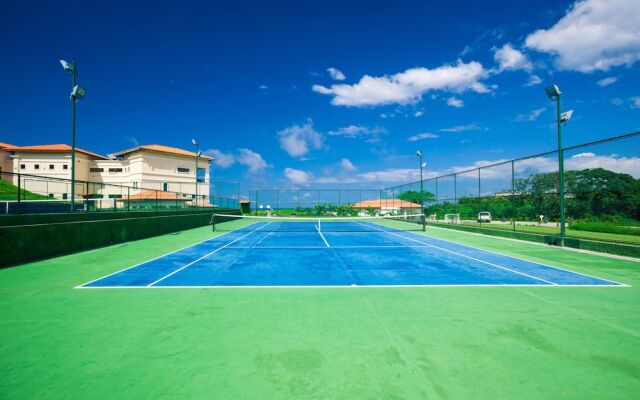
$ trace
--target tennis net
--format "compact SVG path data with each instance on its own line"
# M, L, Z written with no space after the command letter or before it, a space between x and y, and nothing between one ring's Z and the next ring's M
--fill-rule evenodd
M212 221L214 231L244 231L249 232L253 231L274 232L364 232L387 231L417 231L424 230L425 219L423 214L416 214L392 216L357 217L291 217L247 216L220 214L214 214Z

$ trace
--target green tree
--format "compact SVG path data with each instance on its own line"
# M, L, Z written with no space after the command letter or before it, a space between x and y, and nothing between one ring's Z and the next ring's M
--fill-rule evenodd
M434 194L430 192L426 191L421 191L423 192L409 190L404 192L398 196L398 199L406 201L417 204L422 204L426 202L432 202L436 200L436 198Z

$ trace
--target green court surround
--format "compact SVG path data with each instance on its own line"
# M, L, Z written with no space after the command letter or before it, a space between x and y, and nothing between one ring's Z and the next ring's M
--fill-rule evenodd
M428 228L426 234L593 275L632 285L628 287L464 287L289 289L201 289L79 290L74 286L211 237L211 227L204 227L78 253L0 270L0 398L97 399L187 398L228 399L625 399L640 398L640 263L444 229Z

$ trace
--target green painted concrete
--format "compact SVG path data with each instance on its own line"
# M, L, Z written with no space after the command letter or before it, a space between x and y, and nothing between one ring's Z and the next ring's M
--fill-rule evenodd
M212 236L208 226L0 270L0 399L200 399L640 399L640 263L614 259L428 227L427 234L607 278L633 285L627 288L503 287L350 288L336 289L72 289L77 285Z

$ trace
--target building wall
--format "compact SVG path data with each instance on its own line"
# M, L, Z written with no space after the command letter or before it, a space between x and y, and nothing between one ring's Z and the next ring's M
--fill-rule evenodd
M13 164L12 160L11 155L10 153L0 149L0 168L1 172L13 172ZM12 181L11 176L9 175L0 174L2 179L9 181Z
M76 183L76 195L101 195L105 198L135 194L136 190L126 188L152 189L191 194L195 194L195 159L191 157L146 151L137 151L126 155L124 159L112 160L95 159L82 153L76 153L76 180L92 182L92 184ZM71 158L70 153L16 153L10 156L7 169L15 173L34 175L50 178L72 179L70 166ZM70 182L61 182L27 177L23 177L21 184L25 190L58 198L63 198L65 193L70 194ZM198 164L198 169L204 172L205 182L198 184L198 194L209 196L209 163L201 159ZM177 168L186 168L188 172L180 172ZM18 185L17 176L14 176L13 184ZM0 150L0 163L3 159Z
M50 196L56 198L63 198L70 195L70 183L65 181L57 181L53 179L42 179L38 177L55 178L67 180L71 180L71 155L66 153L15 153L12 157L13 161L12 169L15 174L36 175L39 177L22 176L20 186L27 191ZM87 180L89 176L87 171L93 159L82 153L76 153L76 170L75 172L77 180ZM76 186L76 194L83 195L86 191L86 185L78 183ZM14 174L12 183L18 186L18 176Z

